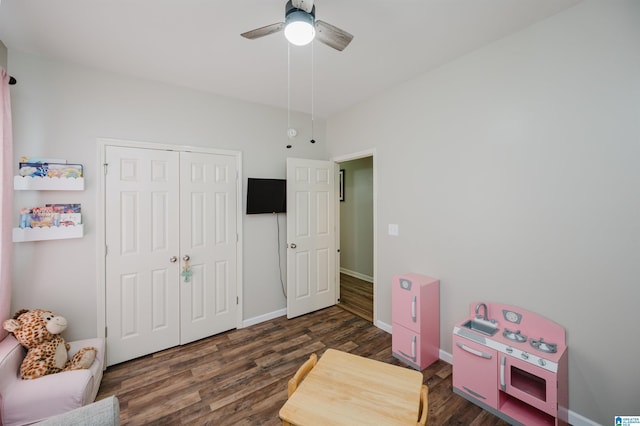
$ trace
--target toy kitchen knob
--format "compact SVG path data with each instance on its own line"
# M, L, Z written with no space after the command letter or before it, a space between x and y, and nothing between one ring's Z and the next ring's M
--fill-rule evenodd
M522 358L526 360L529 359L529 354L525 352L524 351L521 355Z
M539 365L544 367L547 364L545 360L543 359L539 359L538 362Z

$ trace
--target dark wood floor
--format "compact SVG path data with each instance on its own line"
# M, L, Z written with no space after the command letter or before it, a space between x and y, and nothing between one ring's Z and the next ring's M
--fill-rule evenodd
M170 349L108 368L105 372L97 399L113 395L119 397L122 425L280 425L278 411L287 398L286 383L311 352L321 356L327 348L334 348L396 365L403 365L391 355L391 336L365 320L337 307L332 307L291 320L282 317L246 328L228 332L183 346ZM429 425L471 425L475 426L506 425L503 421L452 393L451 365L439 360L423 371L424 381L429 387Z
M340 302L338 306L354 314L373 323L373 283L342 273L340 275Z

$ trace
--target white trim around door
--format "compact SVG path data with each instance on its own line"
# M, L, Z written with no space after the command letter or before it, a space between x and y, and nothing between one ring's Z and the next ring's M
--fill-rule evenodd
M373 281L373 324L380 328L386 330L384 323L378 324L378 309L377 305L378 301L377 270L377 249L378 245L377 240L377 187L377 165L376 148L370 149L343 155L332 158L332 161L337 164L344 162L368 157L372 157L373 165ZM340 206L337 202L335 211L336 217L336 228L338 232L337 238L339 243L340 233ZM336 269L338 274L337 281L339 284L339 279L340 265L338 256Z

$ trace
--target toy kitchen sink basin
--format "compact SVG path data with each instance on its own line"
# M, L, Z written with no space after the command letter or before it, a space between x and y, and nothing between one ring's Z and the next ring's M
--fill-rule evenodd
M487 324L486 322L473 319L469 319L461 324L461 326L480 333L484 334L488 336L492 336L497 333L498 329L497 325L491 324Z

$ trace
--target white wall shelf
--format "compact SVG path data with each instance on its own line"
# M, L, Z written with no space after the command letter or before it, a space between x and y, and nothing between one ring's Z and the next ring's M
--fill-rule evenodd
M61 239L82 238L83 236L83 224L72 226L48 227L26 228L13 228L13 242L20 242L37 241Z
M71 191L80 191L84 190L84 177L74 178L42 177L20 176L14 176L14 190L48 190Z

